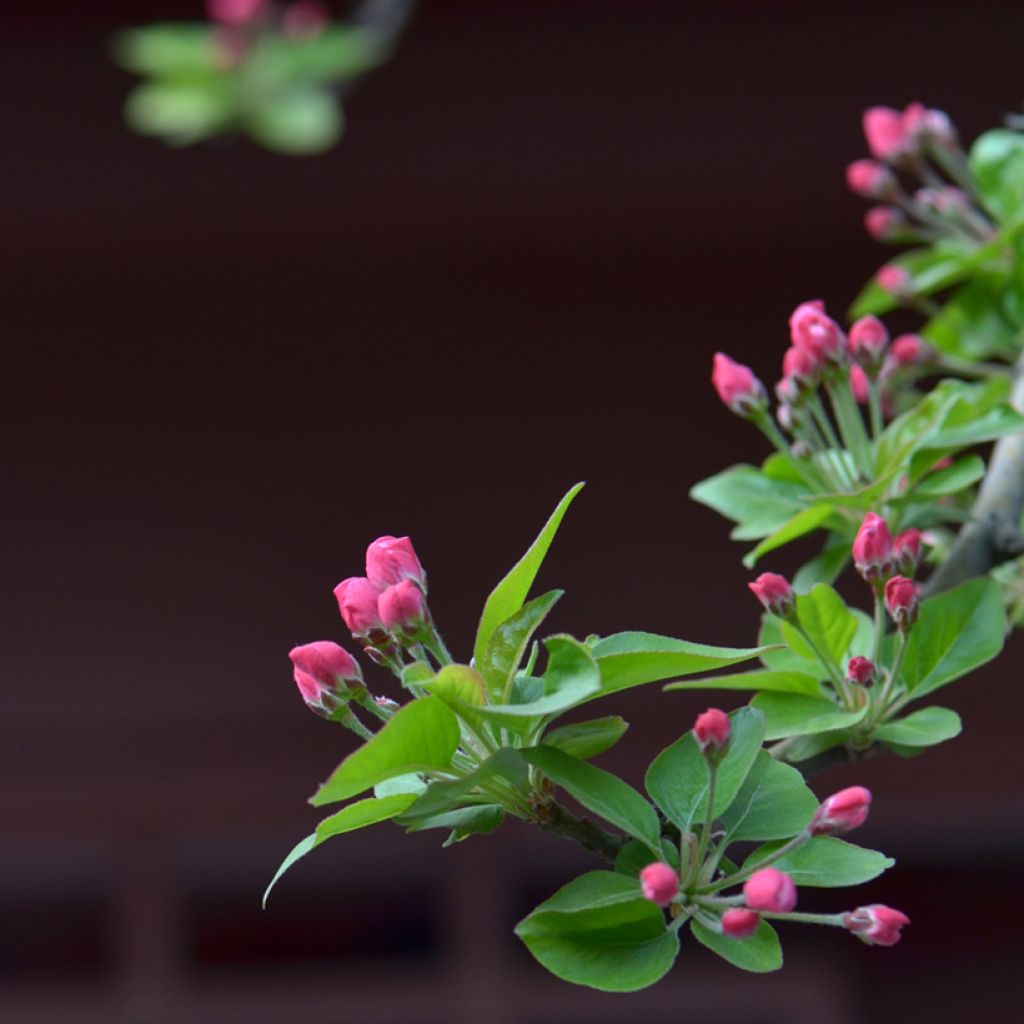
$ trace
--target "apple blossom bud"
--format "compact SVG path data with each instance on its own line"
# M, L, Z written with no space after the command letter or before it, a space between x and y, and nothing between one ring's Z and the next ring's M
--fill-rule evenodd
M914 199L923 206L943 216L962 216L968 213L970 208L970 201L963 191L952 186L944 186L936 188L922 188L915 193Z
M406 579L384 590L379 597L379 613L385 629L399 637L411 639L420 636L430 623L430 616L423 593L413 580Z
M770 866L755 871L745 883L743 889L746 904L749 909L778 913L787 913L793 910L797 901L797 892L796 887L790 876L774 867Z
M801 303L794 311L789 320L790 333L793 346L807 350L820 364L826 361L839 364L844 360L846 345L845 337L840 327L825 311L824 303L820 300L812 300Z
M875 158L891 163L897 161L907 153L910 147L910 142L901 112L889 107L880 106L867 109L863 116L863 128L869 150Z
M851 391L856 402L862 405L868 404L870 397L870 384L869 379L863 368L859 364L853 363L850 368L849 381Z
M711 708L697 716L693 729L694 737L701 752L708 756L716 756L723 752L728 745L731 734L731 724L725 712L716 708Z
M799 392L812 390L820 378L824 363L810 350L793 345L784 352L782 366L784 378L791 380Z
M268 5L268 0L207 0L206 5L207 14L210 20L227 25L243 25L254 21L264 13Z
M908 105L904 110L902 116L903 127L909 139L916 141L933 141L942 147L951 147L956 145L956 132L948 115L943 111L927 108L918 101Z
M868 159L860 159L849 164L846 169L846 180L848 188L857 195L866 198L888 198L894 195L897 183L893 174L884 164Z
M932 357L932 349L921 337L915 334L904 334L895 338L890 346L886 362L886 372L918 365L928 362Z
M639 876L644 898L662 907L668 906L677 896L679 892L679 877L676 871L669 865L663 862L655 862L648 865L640 871Z
M893 569L895 562L892 538L885 520L874 512L868 512L865 517L853 542L852 553L855 567L865 580L877 579L887 574Z
M334 690L358 689L362 687L362 674L357 662L344 648L331 641L319 641L294 647L288 654L296 670L306 673L327 689Z
M811 835L822 835L850 831L862 825L867 818L872 798L869 790L861 786L853 786L841 790L830 796L819 805L808 828Z
M867 371L876 373L881 367L889 340L888 331L879 319L869 315L857 320L850 329L849 338L849 350L852 358Z
M725 935L738 939L748 938L758 930L760 923L760 917L756 912L742 908L733 908L726 911L721 917L722 930Z
M911 278L908 272L901 266L894 264L887 264L880 268L875 275L875 281L882 289L897 297L905 297L911 293Z
M746 418L766 408L767 396L763 385L750 368L734 361L726 355L720 352L715 354L713 364L712 383L723 403L733 412Z
M284 34L293 38L304 39L312 39L319 35L329 23L330 15L325 5L315 0L297 0L286 7L281 17L281 27Z
M895 537L893 544L896 559L901 572L907 575L912 575L920 562L922 542L922 532L914 527L902 532Z
M369 545L366 555L366 575L372 584L382 590L406 580L412 580L426 593L426 575L413 547L409 537L401 537L383 536L375 540Z
M308 673L299 668L294 668L294 679L302 697L308 707L315 712L324 716L328 715L334 705L332 698L332 691Z
M782 618L787 618L793 611L795 604L795 599L791 585L785 577L774 573L762 573L757 579L747 584L766 610Z
M382 626L378 605L380 590L365 577L354 577L343 580L335 587L333 592L337 600L342 618L354 636L361 637Z
M877 241L891 241L896 240L907 226L906 219L901 211L891 206L880 206L873 206L864 213L864 223L867 233Z
M918 586L911 580L903 576L896 575L890 578L885 584L885 603L891 617L900 630L908 630L918 618L919 591Z
M911 923L909 918L901 912L881 904L875 904L859 908L842 915L842 923L850 932L858 936L861 940L870 945L893 946L901 939L901 928Z
M849 659L847 670L847 679L856 684L863 687L870 687L874 681L876 669L874 664L870 659L860 656L855 656Z

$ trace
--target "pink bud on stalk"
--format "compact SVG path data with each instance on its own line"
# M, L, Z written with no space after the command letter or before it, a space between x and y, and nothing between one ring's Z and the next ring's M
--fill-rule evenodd
M847 679L860 686L867 687L873 683L876 670L874 663L868 658L860 656L850 658L847 668Z
M885 520L874 512L868 512L863 520L853 543L852 552L855 568L865 580L874 580L888 574L893 568L895 561L892 538Z
M863 368L858 364L855 363L851 365L849 375L849 383L851 391L855 400L858 404L865 405L870 401L870 382L868 377Z
M918 618L919 589L916 583L906 577L897 575L890 578L885 585L885 601L888 612L897 626L901 630L908 630Z
M909 295L911 291L911 277L906 269L896 264L887 264L880 268L875 275L875 281L882 289L897 297L903 298Z
M827 362L842 363L845 356L846 342L844 334L838 324L826 314L824 303L820 300L810 300L800 304L791 315L789 323L792 344L796 347L807 351L820 363Z
M791 585L785 577L774 573L762 573L757 579L747 584L766 610L782 618L788 617L794 609L795 599Z
M676 897L679 891L679 877L676 871L669 865L663 862L655 862L648 865L640 871L639 876L644 898L662 907L668 906Z
M712 383L723 403L732 411L738 415L748 418L766 407L767 397L764 386L749 367L736 362L722 352L715 354L713 364Z
M919 102L913 102L905 108L902 115L903 128L909 138L915 141L930 140L944 147L956 146L956 132L948 115L941 110L927 108Z
M809 827L810 835L824 835L850 831L862 825L867 818L872 799L870 791L861 786L853 786L841 790L824 800L816 811Z
M731 735L731 724L725 712L716 708L711 708L697 716L693 729L694 737L701 752L709 756L716 756L724 751L728 745Z
M210 20L226 25L243 25L254 21L264 13L268 6L268 0L207 0L206 4L207 14Z
M294 679L307 706L318 713L327 714L346 699L346 691L354 692L362 688L362 674L354 658L340 646L330 641L320 641L294 647L288 654L294 666Z
M398 637L410 639L420 636L429 625L430 618L423 592L412 579L407 579L384 590L379 599L379 613L384 628Z
M776 913L787 913L793 910L797 901L797 889L790 876L774 867L770 866L755 871L745 883L743 890L747 907L751 909Z
M893 946L901 939L901 928L911 923L909 918L901 912L881 904L875 904L859 908L842 915L842 923L848 930L869 945Z
M894 339L890 347L886 363L886 371L891 372L896 369L906 368L927 362L931 357L931 348L921 337L915 334L903 334Z
M756 912L742 908L733 908L726 911L721 917L722 930L725 935L738 939L748 938L756 932L760 924L760 917Z
M898 160L906 154L910 148L907 130L901 112L889 107L877 106L864 111L862 125L870 153L876 158L890 163Z
M875 160L861 159L850 163L846 169L846 180L848 188L854 193L865 198L887 198L893 196L896 189L896 180L889 168Z
M912 575L920 562L922 542L922 531L911 527L897 535L893 541L894 553L900 570L905 574Z
M881 367L889 340L888 331L878 318L868 315L856 321L851 328L849 335L849 350L852 358L868 372L877 372Z
M335 587L333 592L337 600L342 618L353 635L361 638L374 630L382 627L378 606L380 591L370 580L364 577L354 577L343 580Z
M864 223L867 233L877 241L892 241L900 229L906 226L906 220L901 211L891 206L880 205L869 208L864 215Z
M373 541L368 547L366 555L366 576L373 585L382 590L406 580L412 580L426 593L426 575L414 549L409 537L382 536Z

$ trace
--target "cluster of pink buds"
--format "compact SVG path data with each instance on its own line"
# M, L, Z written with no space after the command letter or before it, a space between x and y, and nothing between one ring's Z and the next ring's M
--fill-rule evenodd
M855 568L865 580L883 586L886 609L899 629L908 630L918 618L919 589L912 579L920 560L922 551L922 531L911 528L893 537L884 518L869 511L861 525L853 543L852 552Z
M945 113L914 102L901 111L886 107L872 107L864 113L863 128L871 158L854 160L846 169L846 182L852 193L877 202L865 215L865 227L871 236L880 241L903 243L952 238L986 243L993 235L993 227L983 211L969 198L970 180L965 158L950 119ZM882 287L903 299L913 296L912 282L904 269L895 265L880 270L877 280Z

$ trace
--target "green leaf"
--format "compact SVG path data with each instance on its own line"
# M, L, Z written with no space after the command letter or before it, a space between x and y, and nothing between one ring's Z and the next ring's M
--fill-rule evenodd
M737 939L712 930L695 920L690 920L691 931L697 941L730 963L741 969L758 973L772 972L782 967L783 961L782 951L777 934L768 922L762 920L756 932L746 939Z
M573 757L553 747L539 746L522 750L523 758L539 769L554 783L564 789L583 806L616 826L629 835L646 843L656 856L659 849L660 827L655 811L642 795L615 775Z
M327 82L349 79L379 64L386 54L380 43L379 34L367 29L334 24L311 38L292 38L277 36L268 41L273 45L265 48L266 57L264 62L268 71L290 81Z
M793 673L810 677L820 681L826 679L828 674L818 658L812 655L805 657L798 654L786 645L782 633L782 620L766 611L762 616L761 625L758 640L764 646L761 661L770 671Z
M709 646L643 632L624 632L607 637L597 642L591 649L601 671L601 696L648 683L715 670L757 658L765 652L766 647L748 648L730 648Z
M222 81L214 79L207 81L160 81L144 83L132 91L126 103L125 116L130 128L142 134L161 136L171 144L186 145L196 142L228 127L236 114L233 96Z
M787 839L800 833L810 822L818 805L818 800L804 782L799 771L772 758L767 752L762 750L758 755L751 770L727 812L720 817L728 833L727 842L748 840Z
M245 117L246 127L252 138L268 148L284 154L298 156L319 154L331 148L341 136L344 121L340 106L333 94L323 89L297 86L262 99L247 110Z
M214 43L214 29L208 24L164 23L118 32L113 39L113 57L119 65L138 74L159 77L183 77L191 75L207 75L217 69L217 49Z
M453 664L442 667L430 681L419 683L425 690L437 696L450 706L467 705L478 708L486 699L483 680L479 673L469 666Z
M409 822L399 821L398 824L405 826L408 833L438 828L450 829L451 833L443 844L444 848L472 836L488 834L496 830L503 822L505 813L503 808L496 804L481 804L456 809L430 816L415 819Z
M884 723L874 731L874 737L878 740L900 746L913 748L933 746L953 738L960 734L962 727L960 717L952 710L937 706L931 706L917 711L901 719Z
M850 545L844 537L831 536L822 551L799 569L793 578L792 587L799 595L808 592L818 583L830 584L838 577L850 558Z
M742 559L745 567L752 568L763 555L775 550L825 525L836 512L836 506L830 501L820 501L799 511L768 537L763 540Z
M685 833L691 830L693 823L705 819L709 777L707 760L700 751L691 731L661 752L651 764L645 778L645 787L665 816ZM728 749L717 770L714 813L717 818L726 812L743 783L761 748L764 732L764 721L760 713L749 708L742 708L730 714L731 737Z
M765 714L765 739L770 741L782 738L849 728L863 720L867 711L867 706L857 711L843 711L828 698L811 697L798 694L761 693L753 698L751 705Z
M924 696L993 659L1002 650L1006 628L1006 617L998 585L985 576L967 582L947 592L921 602L919 620L909 633L906 652L902 661L901 678L916 699Z
M997 439L1002 436L1024 430L1024 417L1006 404L1001 404L967 422L944 428L922 441L920 460L928 465L933 463L934 453L942 451L959 449Z
M373 737L346 758L309 801L315 806L340 801L357 794L388 778L424 770L449 768L460 738L458 721L452 711L437 697L429 696L415 700L401 708Z
M976 139L970 150L968 161L971 171L989 208L1002 218L1007 219L1019 212L1024 203L1024 137L1016 132L1001 128L987 131Z
M791 852L772 862L775 867L789 875L797 886L824 887L845 887L859 885L877 877L894 864L894 860L876 851L865 849L831 836L815 836ZM744 871L760 863L781 846L782 841L762 845L750 854L743 866Z
M483 658L476 666L484 678L488 694L497 702L507 701L507 693L515 674L519 667L532 635L565 591L553 590L529 602L496 628L487 644Z
M629 840L619 851L615 860L615 871L636 878L643 869L652 863L652 851L643 843L638 840ZM677 844L666 837L662 837L661 842L662 853L660 859L677 870L679 869L679 849Z
M768 691L817 695L821 693L820 683L815 677L796 672L772 670L768 669L735 674L729 674L667 684L664 691L707 689Z
M998 357L1014 359L1020 348L1018 335L1022 325L1018 311L1013 308L1012 289L1008 287L1007 275L1002 272L981 275L967 283L945 302L938 314L932 318L922 332L923 336L937 348L956 357L974 362Z
M543 741L545 745L557 748L577 759L588 760L606 751L618 742L629 727L627 722L619 716L611 716L562 726L544 734Z
M516 927L516 932L542 966L563 980L611 992L635 991L653 984L670 969L678 952L678 935L666 928L663 912L640 894L639 882L623 875L605 871L594 871L574 880L537 908Z
M732 467L697 484L690 491L691 498L713 509L723 516L739 524L731 536L739 540L752 540L772 534L805 506L810 493L802 481L782 480L752 466L740 464Z
M354 802L321 822L314 833L300 841L287 856L278 869L264 893L262 904L265 908L270 893L278 881L291 866L316 847L334 836L359 829L394 818L416 799L413 794L400 794L380 799L368 798Z
M926 475L917 485L909 496L903 500L916 500L936 498L960 492L971 486L983 477L986 469L985 462L979 456L971 454L958 459L952 465Z
M518 750L505 747L500 749L474 771L456 780L432 782L427 789L401 816L399 823L410 830L421 821L446 812L461 803L472 801L490 803L494 801L480 787L495 779L502 779L517 787L526 780L526 771Z
M824 584L818 584L808 594L796 596L796 613L800 626L820 651L831 658L837 667L841 667L858 628L857 619L836 591ZM789 622L782 622L781 627L782 635L790 648L802 658L809 660L815 659L815 653L796 629Z
M568 507L584 485L579 482L561 500L542 530L526 553L493 590L486 602L477 631L474 647L475 665L485 665L487 647L495 631L522 608L531 587Z

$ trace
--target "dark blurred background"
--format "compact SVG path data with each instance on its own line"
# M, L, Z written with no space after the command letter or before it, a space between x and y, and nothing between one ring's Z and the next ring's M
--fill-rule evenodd
M728 464L765 455L757 435L722 409L707 383L712 351L723 347L774 381L793 305L820 296L839 312L885 255L861 230L862 203L844 192L843 165L864 152L858 124L865 105L921 100L949 111L968 140L1021 102L1024 13L1018 3L514 2L426 2L393 60L354 94L343 144L323 159L288 159L230 142L176 152L126 133L119 112L132 80L108 61L108 34L119 25L198 15L199 2L50 2L5 12L0 64L4 359L1 372L6 594L1 628L6 669L0 700L0 1020L20 1023L467 1022L869 1021L879 1016L950 1021L1005 1013L1019 989L1024 831L1019 783L1022 646L941 696L963 714L966 736L908 763L886 758L815 779L821 795L858 780L876 789L876 811L858 838L897 856L897 869L857 893L805 893L808 909L884 900L907 910L915 924L897 949L868 949L844 935L784 927L787 967L779 976L743 976L688 942L672 975L639 997L601 996L554 982L521 950L510 929L526 910L594 861L570 845L512 822L497 836L442 851L438 832L409 837L388 826L334 841L292 870L262 913L259 895L282 856L320 817L304 800L352 746L350 735L309 715L292 684L286 653L294 643L343 634L330 588L360 569L366 543L380 533L410 533L430 573L432 606L455 651L466 657L481 602L573 481L588 479L539 582L569 589L552 625L581 635L636 626L723 645L752 642L758 614L725 521L687 499L691 484ZM714 698L661 694L655 686L617 701L634 729L604 764L638 782L645 762Z

